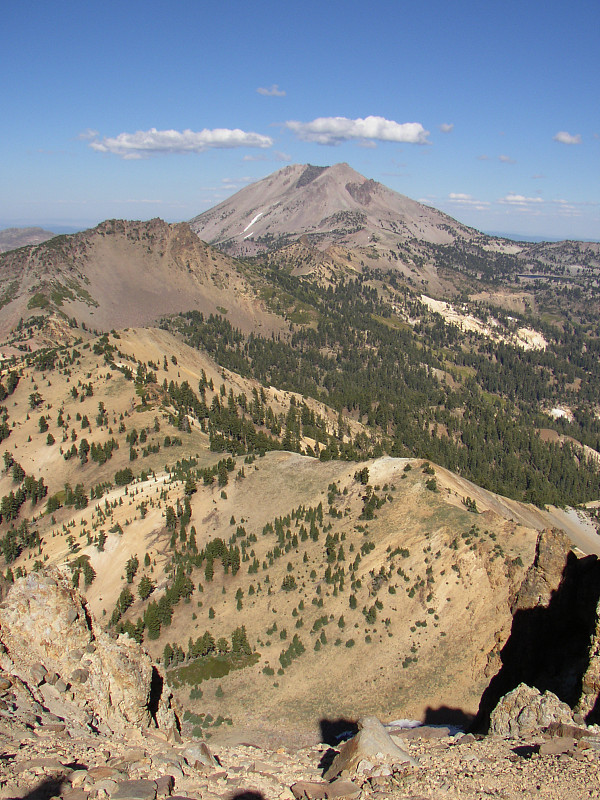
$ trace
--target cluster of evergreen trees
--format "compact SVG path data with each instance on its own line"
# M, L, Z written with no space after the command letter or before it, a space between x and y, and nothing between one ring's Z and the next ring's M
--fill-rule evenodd
M273 269L267 277L276 286L314 309L317 325L295 328L288 338L244 335L219 316L188 312L175 323L190 344L207 350L223 366L275 386L316 398L339 410L353 415L380 434L381 450L358 439L344 445L333 437L320 453L320 458L356 458L383 453L432 459L495 492L541 505L550 503L575 505L600 495L600 474L597 463L584 457L578 447L545 442L537 429L548 426L593 447L600 447L600 422L590 410L590 401L600 393L600 337L572 323L560 329L548 325L543 331L552 344L544 351L528 351L503 343L496 343L446 324L439 315L432 315L405 291L393 299L420 319L414 327L394 324L390 305L382 300L364 276L324 288ZM290 409L284 432L284 446L294 450L301 435L319 434L304 409ZM560 400L576 407L575 422L554 421L541 410Z
M11 490L8 495L4 495L0 501L0 522L11 522L17 519L22 506L28 498L34 506L47 495L48 489L42 478L36 479L30 475L26 475L25 471L7 450L4 454L4 462L6 471L11 471L13 482L20 485L16 491Z
M242 625L233 631L230 638L230 643L225 637L221 636L216 639L209 630L195 640L189 639L187 653L176 643L166 643L163 652L163 664L167 667L176 665L182 662L213 655L229 655L234 657L252 655L252 649L247 636L246 628Z

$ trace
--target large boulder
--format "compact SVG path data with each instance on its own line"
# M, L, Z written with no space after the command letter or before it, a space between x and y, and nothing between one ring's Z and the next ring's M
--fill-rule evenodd
M536 689L521 683L517 688L502 697L491 714L489 733L510 738L518 738L530 735L554 723L574 724L570 707L564 703L552 692L547 691L542 694Z
M340 750L324 776L326 780L332 780L345 772L350 773L355 772L361 761L369 762L375 765L383 762L394 763L409 763L413 765L417 763L406 751L394 742L380 721L374 717L363 717L358 722L359 733L351 739L341 745Z
M163 688L163 678L144 651L126 635L114 639L104 632L92 616L83 597L57 570L44 573L33 573L16 581L0 605L0 666L6 671L19 676L28 685L36 687L43 683L47 673L50 692L67 686L77 705L86 708L92 716L117 731L132 725L140 727L160 727L168 734L176 730L176 718L170 707L170 700Z

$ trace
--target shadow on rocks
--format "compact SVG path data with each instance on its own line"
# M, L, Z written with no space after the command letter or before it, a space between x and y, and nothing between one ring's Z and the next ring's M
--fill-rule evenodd
M522 682L537 689L542 693L548 690L573 708L581 697L583 677L589 665L590 640L595 627L600 590L600 562L594 555L578 559L573 553L569 553L555 590L551 592L547 605L539 605L523 590L529 588L524 581L515 600L511 633L500 654L501 667L482 695L474 728L483 732L488 731L490 715L502 696L513 690ZM588 724L600 721L600 699L586 718Z
M345 718L331 719L324 718L319 721L320 735L320 742L335 746L341 742L354 736L358 733L358 726L356 722Z
M535 754L539 754L539 745L520 745L512 748L512 752L516 755L523 758L529 759Z
M233 794L227 796L227 800L267 800L262 793L250 790L246 790L244 791L240 791Z
M469 713L459 708L442 705L437 708L428 707L425 712L423 719L423 725L440 726L455 726L465 731L470 730L475 718L474 714Z
M65 787L65 783L64 778L58 777L46 779L39 784L31 791L25 795L18 795L14 797L19 797L19 800L48 800L51 798L60 797L62 792Z
M328 771L337 755L338 755L338 751L330 747L323 753L318 765L319 769L321 770L323 775Z

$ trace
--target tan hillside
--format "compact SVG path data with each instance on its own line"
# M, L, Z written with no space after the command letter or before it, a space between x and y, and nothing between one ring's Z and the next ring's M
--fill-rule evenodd
M181 568L189 583L187 598L172 602L172 622L161 625L159 638L151 638L149 628L139 632L153 657L162 661L166 644L186 652L207 631L231 645L232 635L242 624L257 660L240 669L197 683L210 659L167 664L179 706L205 719L231 718L233 725L207 723L202 730L220 737L271 734L284 728L291 706L295 710L294 735L310 742L317 736L319 720L375 713L390 719L400 716L425 718L446 707L465 719L476 712L480 698L499 665L497 654L510 635L512 598L534 558L538 530L561 523L540 510L495 496L442 469L418 460L382 458L362 463L327 461L280 451L230 457L210 450L209 431L193 419L189 427L177 428L177 411L164 384L187 382L195 393L204 379L207 407L220 398L260 395L260 386L222 369L163 330L129 330L81 343L60 353L54 371L22 365L19 386L5 401L10 434L1 445L27 475L44 481L49 493L34 506L27 499L14 520L4 519L0 530L4 543L11 528L21 532L24 519L41 538L8 565L15 575L51 564L76 573L96 616L108 626L124 589L131 589L133 602L109 628L113 631L147 617L149 606L165 597ZM299 398L270 387L264 394L264 407L283 422ZM239 557L237 572L214 555L212 579L207 571L207 548L219 539ZM96 446L115 440L118 446L103 464L79 458L83 438ZM311 400L311 407L331 433L338 425L337 415ZM6 496L18 489L13 466L2 470L0 494ZM86 496L84 508L67 505L66 483ZM116 486L117 473L130 468L136 480ZM152 593L144 600L137 593L143 579L151 581ZM206 482L203 471L221 461L224 467ZM95 570L95 579L85 587L85 561ZM129 560L138 560L130 585L126 579ZM289 655L295 634L305 651ZM354 437L362 426L348 419ZM189 500L189 520L183 521L186 496ZM75 456L63 458L75 446Z
M581 799L595 797L597 754L600 741L597 728L574 724L570 709L549 693L543 694L524 685L503 697L494 711L492 732L484 737L445 727L408 727L371 716L361 718L346 734L355 736L341 743L323 728L324 741L303 746L295 725L294 708L288 709L287 726L261 747L253 737L237 744L199 741L179 732L168 685L145 653L126 636L107 637L83 597L53 570L20 579L4 593L0 611L0 744L4 753L0 763L0 798L5 799L48 797L99 799L109 796L136 798L176 797L194 799L225 797L319 798L323 795L377 800L383 796L415 798L449 796L464 800L496 795L511 800L524 797ZM49 626L56 636L45 636Z

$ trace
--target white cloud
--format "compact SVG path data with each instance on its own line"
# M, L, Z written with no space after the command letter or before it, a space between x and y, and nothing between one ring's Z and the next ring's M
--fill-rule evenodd
M89 141L96 138L100 134L96 130L88 128L81 132L77 137L77 139L85 141Z
M365 118L351 119L343 117L322 117L306 123L295 121L289 121L285 123L286 127L297 135L300 140L326 145L337 145L344 141L355 140L371 140L404 143L427 144L429 132L425 130L420 123L400 123L377 116L369 116Z
M503 163L511 164L515 164L517 162L509 156L502 154L498 156L498 160Z
M286 96L286 90L281 90L277 84L273 84L270 88L263 87L259 87L256 91L260 94L264 96L275 97L282 97Z
M246 147L268 148L274 144L270 137L237 129L207 129L197 132L188 129L183 131L169 130L159 131L153 128L148 131L138 131L134 133L122 133L115 137L106 137L99 141L91 141L89 146L98 152L115 154L127 159L138 159L155 155L175 153L199 153L211 149Z
M464 193L458 193L452 192L447 196L450 202L458 205L471 207L477 210L482 210L487 209L490 205L489 201L478 200L472 197L472 195Z
M444 123L440 124L439 128L442 133L449 133L453 131L454 127L454 123Z
M504 205L519 206L523 207L533 203L544 203L543 199L540 197L528 197L518 194L510 193L504 197L498 200L499 203Z
M563 144L572 145L580 144L582 140L581 135L573 135L565 131L559 131L553 138L553 140Z

